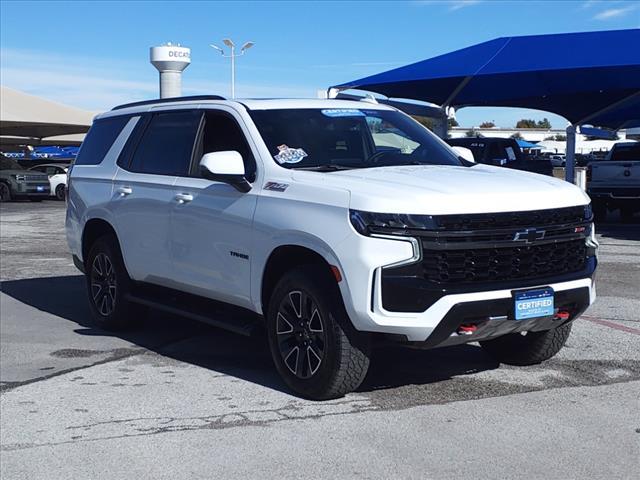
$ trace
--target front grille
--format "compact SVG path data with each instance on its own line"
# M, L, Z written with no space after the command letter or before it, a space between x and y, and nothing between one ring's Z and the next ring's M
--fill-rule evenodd
M460 283L490 282L508 280L527 280L565 274L579 271L586 267L587 252L584 238L565 242L503 247L447 250L423 250L422 268L425 280L445 284Z
M29 174L25 174L23 179L27 182L35 182L39 183L48 182L48 176Z
M553 225L575 224L585 222L585 206L577 206L564 208L519 212L506 212L486 214L445 215L435 217L439 230L453 231L484 230L513 227L530 226L542 227Z

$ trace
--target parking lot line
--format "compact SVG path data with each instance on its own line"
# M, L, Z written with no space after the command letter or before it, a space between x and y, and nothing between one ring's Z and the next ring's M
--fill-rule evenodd
M640 329L625 326L611 321L583 315L580 318L591 322L621 331L637 335L640 335Z

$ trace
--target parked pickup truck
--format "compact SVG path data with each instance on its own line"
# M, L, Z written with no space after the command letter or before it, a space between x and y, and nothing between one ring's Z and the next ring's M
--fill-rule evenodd
M590 162L589 167L589 176L588 193L592 200L593 209L597 219L602 220L606 217L608 211L620 209L621 216L624 221L629 221L636 212L640 211L640 142L620 142L615 144L604 160Z
M257 326L264 327L276 369L293 392L316 400L339 397L358 388L367 373L372 347L393 342L425 349L478 341L484 350L502 362L519 365L537 364L557 354L568 338L573 321L595 300L594 274L597 260L589 197L576 186L550 177L466 161L414 119L390 106L343 100L228 100L213 96L165 99L120 106L95 118L69 176L66 221L67 239L75 264L85 273L89 305L97 324L104 328L130 327L148 308L160 309L248 335Z

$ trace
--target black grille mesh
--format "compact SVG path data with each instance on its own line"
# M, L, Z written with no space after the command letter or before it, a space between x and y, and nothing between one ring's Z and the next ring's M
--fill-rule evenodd
M524 226L529 227L533 226L540 227L554 225L573 224L585 222L583 206L522 212L511 212L486 214L447 215L435 217L439 228L440 229L454 231L481 230Z
M511 247L453 250L424 250L422 265L425 279L439 283L459 283L486 282L519 279L532 279L576 272L584 268L586 260L586 247L584 239L573 241L535 245L523 245Z

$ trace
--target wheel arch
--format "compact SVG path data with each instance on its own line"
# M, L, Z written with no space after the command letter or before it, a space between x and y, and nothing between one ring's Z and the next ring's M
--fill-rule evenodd
M271 253L268 258L262 273L262 279L260 287L260 303L263 314L266 314L270 297L278 281L284 273L300 265L318 265L325 269L327 274L335 278L332 268L338 265L332 264L326 258L315 250L306 246L291 244L277 246Z
M102 236L111 234L118 240L117 234L113 226L107 221L101 218L92 218L87 221L83 229L81 246L82 250L82 260L86 263L88 254L91 247L96 240ZM118 243L118 248L120 247Z

